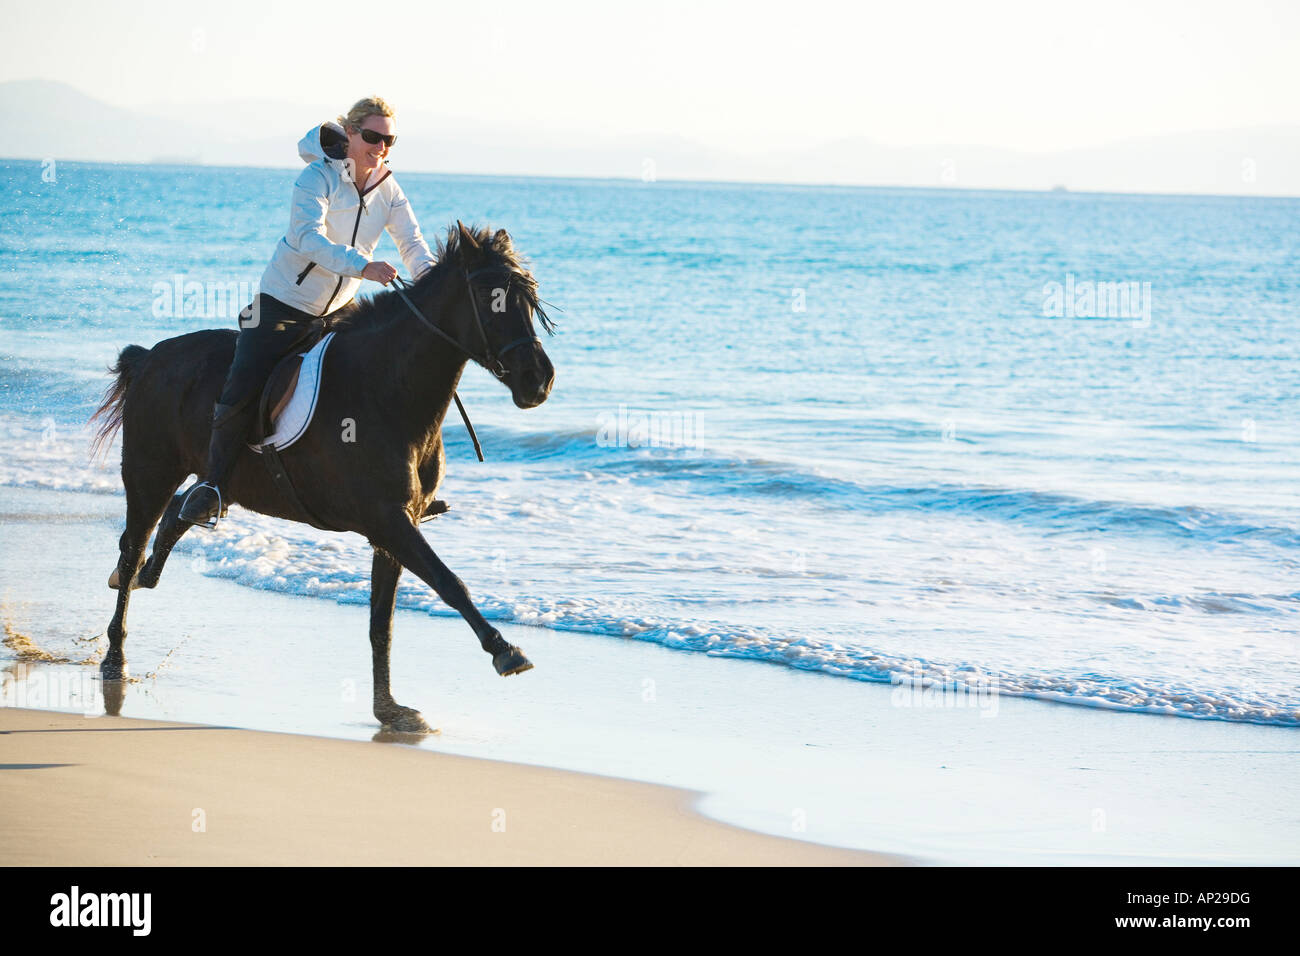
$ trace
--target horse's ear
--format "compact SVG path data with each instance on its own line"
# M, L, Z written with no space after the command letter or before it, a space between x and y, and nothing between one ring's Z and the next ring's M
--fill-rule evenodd
M457 225L462 243L465 248L478 252L480 248L479 244L472 234L463 224L460 220L457 220Z
M494 246L498 248L508 248L510 245L510 237L505 229L503 228L497 230L494 236Z

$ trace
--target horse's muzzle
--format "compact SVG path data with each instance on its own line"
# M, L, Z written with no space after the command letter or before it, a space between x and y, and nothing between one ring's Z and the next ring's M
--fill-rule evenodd
M555 374L554 368L539 342L534 342L528 347L519 349L517 361L507 369L507 383L511 390L513 400L517 407L526 409L536 407L546 401L553 386Z

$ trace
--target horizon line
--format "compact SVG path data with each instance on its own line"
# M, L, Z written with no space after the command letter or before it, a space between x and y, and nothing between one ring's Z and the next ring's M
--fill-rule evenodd
M1122 190L1092 190L1061 185L1045 188L1011 187L987 187L952 185L878 184L829 182L800 182L744 179L724 180L664 177L651 180L630 176L596 176L572 174L484 173L408 169L394 170L394 174L464 178L509 179L530 179L542 181L582 182L641 184L647 186L663 183L679 185L760 186L785 188L922 191L926 192L1003 193L1043 196L1118 196L1163 198L1273 200L1300 199L1300 194L1126 191ZM43 163L48 160L92 166L132 166L183 169L210 169L293 170L303 166L190 162L143 162L124 160L102 160L43 158L0 155L0 162L20 162Z

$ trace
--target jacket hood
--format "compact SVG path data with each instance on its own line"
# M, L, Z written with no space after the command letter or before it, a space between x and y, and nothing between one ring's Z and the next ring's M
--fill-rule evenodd
M309 164L323 158L340 160L346 157L348 144L346 131L339 124L330 121L313 128L299 141L298 152L303 161Z

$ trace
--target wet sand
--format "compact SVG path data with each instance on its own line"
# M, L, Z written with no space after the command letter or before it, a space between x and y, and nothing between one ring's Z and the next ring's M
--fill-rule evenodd
M876 865L902 861L884 856L768 836L710 821L692 811L695 793L637 782L415 750L398 743L367 743L178 723L0 708L0 860L9 865Z

